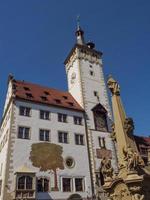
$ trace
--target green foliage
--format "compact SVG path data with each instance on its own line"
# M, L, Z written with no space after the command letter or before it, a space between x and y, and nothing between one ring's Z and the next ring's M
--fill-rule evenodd
M37 167L41 170L39 171L46 171L51 170L56 171L57 168L62 169L64 169L63 159L62 155L63 151L63 148L59 145L51 143L41 142L42 143L38 143L32 144L32 148L30 154L30 159L32 162L33 166Z

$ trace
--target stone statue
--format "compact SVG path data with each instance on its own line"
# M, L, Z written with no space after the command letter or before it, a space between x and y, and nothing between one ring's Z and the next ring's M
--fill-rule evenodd
M123 152L125 156L124 158L125 162L126 160L127 166L128 171L133 171L137 169L137 168L140 164L141 163L140 160L138 153L136 151L132 151L134 150L129 146L128 145L127 149L123 149Z
M116 134L115 130L115 126L114 122L111 126L112 131L110 136L114 142L115 140L116 142Z
M133 134L134 127L134 123L132 118L126 118L124 122L124 128L125 132L129 135Z
M113 169L111 164L111 160L109 159L107 159L104 157L101 162L101 165L100 169L104 177L104 181L105 180L109 178L111 178L112 180L113 176Z
M107 82L108 88L110 89L111 93L116 95L120 95L120 87L118 83L113 79L111 75L110 75Z

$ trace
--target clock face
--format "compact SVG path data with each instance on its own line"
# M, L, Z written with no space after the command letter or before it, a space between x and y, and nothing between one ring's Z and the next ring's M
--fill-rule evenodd
M74 71L71 75L71 83L72 85L75 81L76 77L76 73Z

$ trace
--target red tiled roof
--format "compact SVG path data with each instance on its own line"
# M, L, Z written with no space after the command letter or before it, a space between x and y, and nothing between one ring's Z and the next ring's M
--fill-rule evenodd
M141 144L145 145L150 146L150 137L149 137L135 136L134 134L134 137L137 144Z
M41 103L43 104L57 106L80 111L84 111L82 107L80 106L69 92L61 91L42 86L36 84L30 83L23 81L13 80L13 90L16 98L17 98L33 102L37 103Z

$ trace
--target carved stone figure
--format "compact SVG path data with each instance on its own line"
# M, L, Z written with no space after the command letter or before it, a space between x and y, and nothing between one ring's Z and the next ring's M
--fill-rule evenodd
M107 83L108 85L108 87L112 93L113 94L120 95L120 87L118 83L113 79L111 75L110 75Z
M125 160L127 164L127 168L129 171L136 170L137 167L139 163L139 157L137 153L138 152L133 151L133 149L129 146L128 145L127 149L123 149L124 155L125 155L124 160Z
M103 175L105 180L109 178L111 178L112 180L113 174L113 169L111 164L111 160L109 159L107 159L104 157L101 162L101 168L100 169Z
M137 167L143 165L143 163L139 156L139 155L136 151L132 151L134 150L129 146L128 145L127 149L123 149L123 152L125 156L124 158L125 162L126 160L127 166L128 171L132 171L137 170Z
M111 126L112 131L110 136L114 142L115 140L116 142L116 134L115 130L115 126L114 122Z
M134 123L132 118L126 118L124 122L124 129L125 131L128 135L133 134L134 127Z

